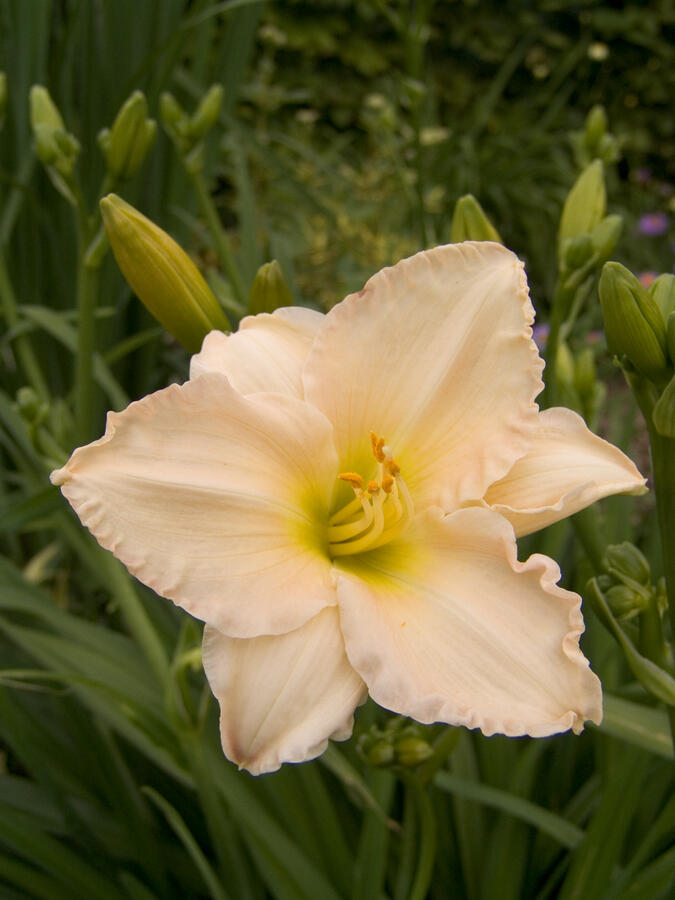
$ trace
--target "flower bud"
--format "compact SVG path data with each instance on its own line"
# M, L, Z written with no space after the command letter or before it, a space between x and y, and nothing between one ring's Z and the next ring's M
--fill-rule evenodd
M53 169L61 178L55 181L55 186L72 201L69 189L61 179L70 179L80 148L79 143L75 137L66 131L64 122L47 89L40 85L34 85L30 92L30 116L32 129L35 137L36 152L44 165Z
M666 346L666 329L660 310L645 288L632 273L619 263L605 263L599 283L599 293L605 325L605 330L609 351L621 358L625 356L639 373L652 380L661 381L667 371Z
M169 92L163 92L160 97L160 115L162 123L169 134L173 137L176 135L186 136L188 128L188 118L185 112L174 96Z
M382 740L375 743L363 752L367 761L373 766L382 767L388 766L394 762L394 749L391 742L387 740Z
M433 749L427 741L415 736L407 736L401 738L394 743L394 751L396 762L405 767L415 767L430 758L433 754Z
M623 227L623 220L621 216L613 214L605 217L591 232L590 237L594 255L597 259L596 263L598 266L608 260L611 256L620 238Z
M584 130L584 139L587 150L591 156L598 156L597 150L600 142L607 132L608 122L607 115L603 106L599 105L595 105L589 112L586 118Z
M466 240L481 241L493 241L501 243L501 237L486 215L480 204L473 195L468 194L459 198L456 203L453 215L450 238L453 243L461 242Z
M567 197L562 212L559 229L559 243L562 248L565 239L578 237L591 232L601 221L605 215L606 198L603 163L597 158L582 171Z
M47 89L41 85L33 85L30 91L30 110L31 124L34 129L40 126L46 126L54 130L60 130L65 131L65 125L60 113L53 101Z
M134 91L121 107L111 129L105 129L99 133L98 140L105 157L109 173L117 179L124 180L131 178L138 170L155 140L157 128L155 121L147 117L147 101L142 91Z
M215 124L219 116L224 96L224 87L217 83L211 86L199 103L195 112L190 120L189 127L190 137L195 141L202 140Z
M627 541L620 544L608 546L603 562L606 570L619 579L626 577L641 585L650 585L651 573L649 563L641 552L632 544Z
M664 437L675 438L675 374L664 389L653 408L652 419L657 432ZM675 313L671 313L671 319L675 325ZM671 329L675 333L675 328Z
M49 405L45 402L41 400L33 388L29 386L23 386L16 392L16 402L18 411L24 420L31 425L38 425L44 422L49 412Z
M154 317L191 352L198 352L205 335L213 329L229 330L229 322L203 277L191 259L169 235L134 208L116 195L111 194L101 200L101 209L103 220L115 258L124 276L134 292Z
M671 313L675 312L675 275L667 273L661 275L655 279L649 288L649 294L659 308L666 324Z
M614 616L619 619L626 621L634 618L647 609L649 605L649 600L643 593L638 592L623 584L619 584L611 587L605 594L605 598Z
M568 238L563 241L561 247L561 256L564 268L573 271L581 268L588 262L592 255L593 251L591 236L587 233L576 237Z
M249 298L249 314L271 313L278 308L293 305L293 297L285 281L281 267L275 259L270 262L263 264L258 270L252 285Z

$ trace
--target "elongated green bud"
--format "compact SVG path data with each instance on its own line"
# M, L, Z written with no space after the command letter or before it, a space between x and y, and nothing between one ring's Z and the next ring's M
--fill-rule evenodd
M62 117L58 109L54 103L47 89L41 85L33 85L30 91L30 116L32 128L35 129L42 126L46 126L54 130L60 130L65 131L65 125Z
M561 217L559 229L559 243L561 247L566 240L590 233L601 221L605 215L606 198L603 163L598 158L583 170L566 198Z
M191 138L195 141L203 139L215 124L219 116L224 96L224 87L220 84L216 83L210 87L199 103L197 108L190 121L189 131Z
M469 240L480 241L493 241L501 243L501 237L486 215L480 204L473 195L468 194L459 198L456 203L453 215L450 238L453 243Z
M646 289L632 273L618 262L605 263L599 283L599 292L605 325L605 330L609 351L621 358L625 356L639 373L652 380L662 381L667 372L668 365L666 355L666 329L660 310Z
M178 134L183 135L187 134L189 119L182 107L171 92L163 92L160 97L160 115L163 125L172 137Z
M601 222L593 228L590 236L593 253L597 260L596 265L601 265L610 258L618 242L622 232L623 226L623 218L619 215L614 214L604 217Z
M249 314L271 313L279 308L293 305L293 297L284 278L282 270L279 264L275 259L270 262L263 264L258 270L252 285L249 298Z
M38 156L45 166L51 167L60 175L67 179L71 176L80 148L79 141L66 130L64 122L59 111L46 88L40 85L34 85L30 92L30 117Z
M656 278L649 288L649 293L652 298L660 310L664 320L667 324L670 315L675 311L675 275L666 273Z
M607 115L603 106L599 105L595 105L589 112L585 121L584 136L586 147L589 153L593 155L597 155L597 150L602 139L607 134L608 122Z
M656 402L652 414L652 419L655 427L659 434L665 437L671 438L675 438L675 374L666 386ZM675 322L675 312L670 316Z
M135 293L154 317L192 353L200 349L204 337L211 329L230 330L229 322L203 277L191 259L170 236L132 206L112 193L100 201L101 213L114 255L125 278Z
M147 116L148 110L145 95L140 91L134 91L121 107L111 129L103 129L98 136L98 140L105 157L109 173L116 179L125 180L131 178L137 172L155 141L157 130L156 122Z

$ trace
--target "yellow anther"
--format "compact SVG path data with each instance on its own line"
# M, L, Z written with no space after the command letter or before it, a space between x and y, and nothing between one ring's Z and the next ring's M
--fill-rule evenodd
M384 492L388 494L392 491L394 483L394 479L391 475L385 474L382 479L381 487Z
M350 472L346 472L338 475L337 477L342 480L347 482L355 489L361 489L363 485L363 479L358 473Z
M369 494L373 495L378 493L380 489L380 485L376 481L372 480L368 482L366 489Z
M383 449L385 443L385 439L377 436L375 432L371 431L370 436L373 455L377 461L381 463L385 461L385 455Z
M388 474L395 477L400 474L400 466L395 459L391 459L386 461L384 465L384 468L387 473Z

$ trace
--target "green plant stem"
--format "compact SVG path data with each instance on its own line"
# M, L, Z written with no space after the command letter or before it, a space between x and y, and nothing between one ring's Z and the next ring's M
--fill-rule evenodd
M603 560L606 550L606 546L602 536L604 531L600 524L600 517L596 507L590 507L573 515L571 519L576 534L597 574L601 573L603 569Z
M223 227L201 171L189 173L202 213L205 217L214 242L215 249L225 273L230 282L237 301L247 307L248 298L245 291L242 279L235 261L228 237Z
M665 579L667 602L671 625L671 633L675 637L675 548L673 544L675 536L675 439L665 437L657 432L653 422L653 410L656 398L655 389L647 380L635 373L626 372L626 376L645 419L649 436L652 464L653 488L655 493ZM675 746L675 707L668 706L667 710L673 743Z
M417 776L421 784L428 784L442 767L455 749L461 738L462 733L461 729L451 726L447 726L443 731L434 744L433 751L433 755L425 762L421 765L417 771Z
M418 865L410 895L408 900L426 900L433 873L437 844L437 834L436 817L428 790L417 781L416 785L419 815L419 852Z
M49 401L49 391L38 362L29 339L26 335L17 335L14 342L19 362L27 379L41 400ZM14 327L19 321L18 306L11 282L2 247L0 247L0 300L8 328Z
M80 444L87 443L91 438L94 414L95 388L93 374L93 359L95 348L95 312L98 282L98 269L87 266L84 261L85 247L82 247L78 264L77 287L78 333L75 379L75 409L77 440Z

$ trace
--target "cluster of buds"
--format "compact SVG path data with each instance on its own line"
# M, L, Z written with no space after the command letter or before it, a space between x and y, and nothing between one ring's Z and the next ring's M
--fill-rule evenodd
M669 705L675 705L675 661L667 611L665 583L663 577L653 584L649 562L633 544L625 543L608 546L603 563L603 573L589 581L586 594L603 624L614 636L623 649L625 658L637 679L649 692Z
M650 382L657 396L652 415L652 424L663 437L675 438L675 275L665 274L656 279L648 289L627 269L618 262L605 264L600 281L599 289L608 347L629 374L636 374Z
M164 128L173 142L177 151L188 171L194 174L202 170L204 163L204 139L218 119L224 96L224 90L221 84L214 84L209 89L199 103L194 113L190 116L185 111L173 95L168 92L163 93L160 99L160 114Z
M74 190L74 169L80 150L80 144L76 137L67 130L62 117L46 88L40 85L34 85L30 92L30 117L37 155L45 167L55 187L71 205L76 205L77 201Z
M585 167L567 196L560 220L558 239L560 268L563 276L580 271L586 275L609 259L615 248L622 231L622 218L617 215L606 216L606 196L603 161L596 159Z
M144 94L138 90L133 92L120 109L111 128L105 128L100 131L97 139L105 159L108 173L112 180L119 181L127 180L133 177L139 169L153 145L156 138L157 130L156 122L148 117L147 101Z
M383 728L372 726L369 731L360 736L357 746L358 751L369 764L378 767L391 767L414 768L433 756L433 748L424 737L424 728L402 717L394 717L389 720Z

